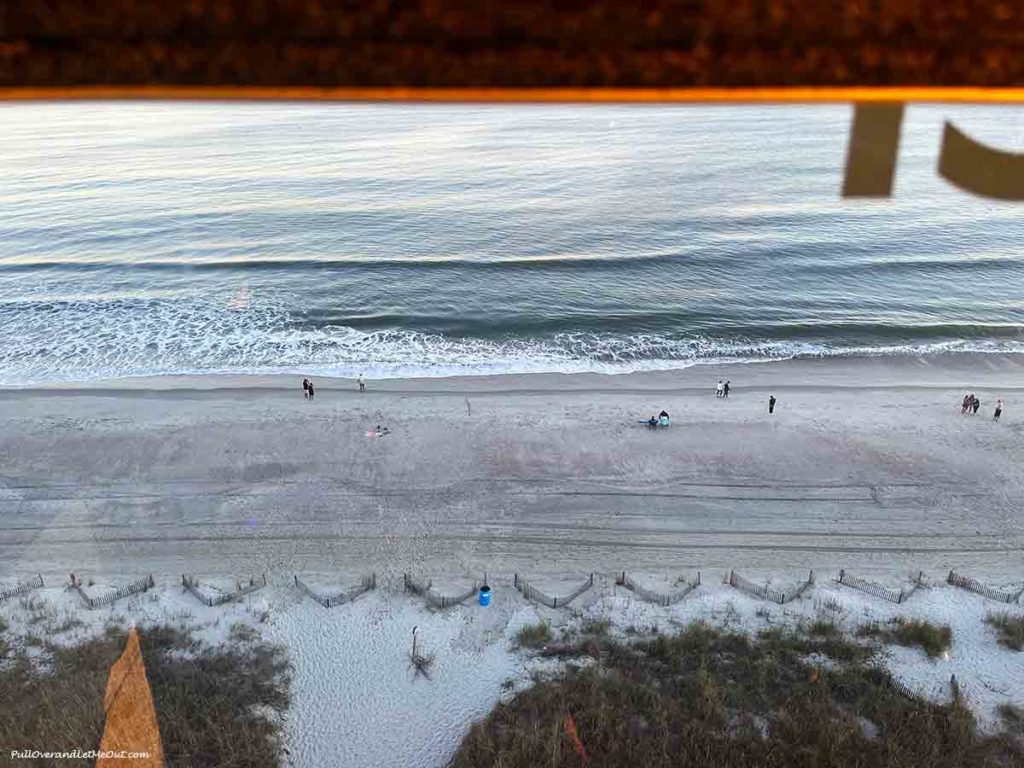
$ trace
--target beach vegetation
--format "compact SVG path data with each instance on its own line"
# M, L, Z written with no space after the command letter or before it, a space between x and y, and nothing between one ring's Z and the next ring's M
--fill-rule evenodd
M519 648L529 648L536 649L541 647L550 642L553 637L549 624L542 621L535 624L525 625L518 630L515 636L515 645Z
M209 766L276 768L285 764L281 718L289 703L290 667L283 648L254 639L246 644L208 645L192 637L190 631L169 625L143 628L139 635L157 715L167 767L198 768ZM53 752L98 748L104 725L103 699L111 666L123 651L128 637L124 629L112 626L100 635L68 647L39 641L41 655L32 658L19 644L0 667L0 736L1 744Z
M1018 651L1024 650L1024 615L1015 616L1008 613L996 613L988 615L985 621L997 631L997 642L1005 647Z
M862 626L858 631L858 635L877 639L886 643L892 643L908 647L920 647L929 658L937 658L950 649L952 642L952 629L946 625L939 625L923 620L898 617L885 624L873 623Z
M1005 728L1008 732L1024 738L1024 708L1010 704L1004 703L997 708Z
M876 661L877 648L826 627L770 628L754 636L694 622L677 633L619 639L591 635L587 640L600 646L601 664L565 665L564 671L520 692L471 727L450 764L455 768L498 765L508 768L586 765L593 767L639 765L649 768L713 765L722 768L826 765L834 768L974 768L1023 764L1024 745L1009 733L982 735L969 709L962 703L937 704L906 697L897 691L889 674Z
M608 635L612 626L612 622L607 619L589 619L584 621L581 627L581 632L586 635L592 635L600 637L604 637Z

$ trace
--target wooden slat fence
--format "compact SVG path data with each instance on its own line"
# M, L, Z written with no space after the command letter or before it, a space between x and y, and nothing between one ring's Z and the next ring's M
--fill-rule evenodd
M526 599L536 601L553 608L563 607L578 597L593 586L594 578L592 573L584 583L566 596L554 596L548 595L525 580L516 573L514 577L514 583L517 590L521 592Z
M477 593L478 585L475 580L472 587L464 593L452 596L439 594L432 587L432 582L428 581L424 583L407 573L403 577L405 590L416 594L424 598L428 603L434 607L443 609L463 603Z
M841 570L837 581L842 584L897 604L904 602L909 596L910 592L906 592L902 588L896 589L888 587L856 577L846 573L845 570Z
M132 595L143 593L156 586L152 574L148 576L116 589L112 592L96 598L90 597L85 591L81 583L77 579L71 583L71 587L76 590L88 608L93 609L112 604L116 601Z
M815 582L813 571L809 572L808 579L790 590L782 590L773 588L766 585L758 585L742 577L733 570L730 570L728 582L733 587L762 599L782 604L789 602L798 597Z
M193 577L182 574L182 586L198 600L209 607L213 607L239 600L245 596L267 586L266 574L263 574L259 577L250 577L248 585L244 585L240 582L236 582L236 590L212 596L204 595L200 590L200 582Z
M356 597L376 587L375 573L362 578L359 585L337 593L324 595L316 592L307 585L296 575L294 576L295 584L303 593L326 608L330 608L351 601Z
M890 687L899 694L908 699L915 702L922 702L926 698L910 687L901 680L894 677L890 677Z
M625 586L643 600L665 607L671 606L681 600L700 585L700 574L698 570L696 580L688 583L684 589L668 593L659 592L643 586L638 583L623 570L620 576L616 581L618 585Z
M0 602L3 602L13 597L22 596L33 590L42 588L44 585L41 575L37 575L34 579L16 585L16 586L0 590Z
M971 591L993 600L1009 604L1020 601L1019 600L1024 589L1015 593L1004 592L984 585L976 579L970 578L951 570L947 579L948 583Z
M927 704L932 697L941 698L942 694L938 684L933 685L931 689L931 694L919 692L913 689L901 680L894 677L889 677L889 683L891 688L904 697L914 702ZM953 674L950 678L948 686L950 699L953 701L959 701L962 695L962 686Z

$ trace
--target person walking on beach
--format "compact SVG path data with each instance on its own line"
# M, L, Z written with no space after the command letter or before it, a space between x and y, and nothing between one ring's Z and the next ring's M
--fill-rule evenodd
M728 398L730 390L730 381L726 380L723 386L723 397Z
M768 401L768 410L769 414L773 413L776 402L776 398L771 394Z
M308 384L308 398L311 399L313 398L315 394L313 382L311 380Z
M310 384L308 380L304 378L302 383L302 387L304 392L304 397L308 399L310 395L309 392L309 388Z
M359 389L360 394L361 393L365 392L365 383L361 374L357 379Z
M716 387L716 397L722 397L724 390L724 382L720 379Z
M972 415L976 415L979 409L980 405L980 400L972 394Z
M993 418L994 421L999 421L1001 416L1003 402L1002 398L998 398L996 402L996 406L994 411Z

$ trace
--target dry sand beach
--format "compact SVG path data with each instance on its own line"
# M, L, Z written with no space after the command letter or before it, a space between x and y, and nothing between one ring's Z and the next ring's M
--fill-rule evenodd
M69 570L118 579L148 573L171 579L184 572L217 575L415 571L455 577L483 572L558 575L590 572L737 569L754 572L855 569L860 573L904 574L919 568L941 577L949 567L1005 582L1021 575L1024 418L1017 407L1024 391L1021 361L1009 356L979 355L777 362L607 376L577 374L373 381L362 396L353 381L318 379L315 401L303 400L299 377L214 376L125 380L0 391L0 576L8 580L31 574L65 578ZM671 428L652 432L637 422L665 408L672 416ZM962 417L957 405L968 390L983 401L978 416ZM719 377L732 380L732 397L718 401L712 392ZM996 396L1007 402L1001 423L991 421ZM380 423L392 431L383 439L366 435ZM779 398L774 416L766 413L769 394Z

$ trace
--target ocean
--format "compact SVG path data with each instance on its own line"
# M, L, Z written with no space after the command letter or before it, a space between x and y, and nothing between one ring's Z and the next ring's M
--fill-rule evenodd
M382 377L664 369L721 361L755 362L799 357L1024 352L1024 204L981 199L951 186L936 171L943 121L948 119L979 141L1009 151L1024 151L1024 111L1016 107L913 105L905 117L894 196L887 200L842 200L840 193L851 113L850 106L641 106L100 103L0 105L0 384L14 385L138 375L241 372Z

